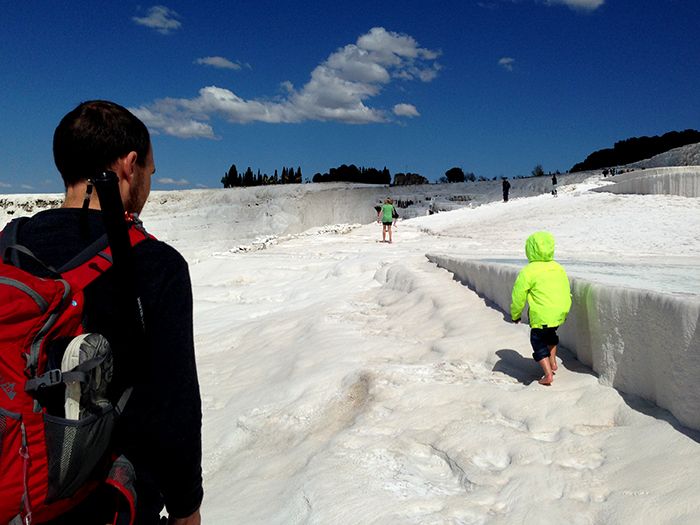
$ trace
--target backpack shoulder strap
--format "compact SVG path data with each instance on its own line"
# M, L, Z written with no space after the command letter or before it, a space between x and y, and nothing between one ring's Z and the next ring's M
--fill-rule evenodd
M57 269L58 273L63 274L70 270L78 267L84 264L93 258L95 255L108 248L108 243L106 234L105 233L85 248L74 257L62 266Z
M91 244L58 270L61 275L70 285L74 291L83 289L112 266L113 261L106 234ZM156 239L152 235L148 234L139 223L131 223L128 230L130 242L132 247L148 239Z

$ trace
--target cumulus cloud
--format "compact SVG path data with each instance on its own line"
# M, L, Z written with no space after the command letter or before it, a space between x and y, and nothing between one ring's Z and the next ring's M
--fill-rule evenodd
M411 117L416 117L420 116L420 115L415 106L411 104L401 103L402 104L397 104L393 107L393 111L395 115L399 116L413 118Z
M508 71L513 71L514 63L515 63L515 59L510 57L503 57L499 59L498 64L502 67Z
M137 108L129 108L133 114L141 120L155 133L162 133L182 138L215 138L212 126L200 120L207 119L206 115L201 115L199 121L189 116L184 112L178 109L178 100L174 99L163 99L156 102L149 107L142 106Z
M216 56L207 56L209 57L198 58L195 62L196 64L205 65L217 68L224 69L240 70L242 66L239 63L230 61L230 60L224 57Z
M133 17L132 19L135 23L154 29L162 34L167 34L180 28L182 24L178 19L179 17L178 13L173 10L161 5L157 5L148 9L147 16L143 17Z
M363 124L388 121L387 111L367 105L370 99L379 95L386 86L396 81L412 81L431 82L437 75L441 67L436 61L441 52L421 47L411 36L388 31L376 26L356 41L333 52L311 72L309 80L299 89L288 81L280 83L285 92L280 98L243 99L231 90L216 86L208 86L199 90L198 96L188 99L164 98L131 110L154 131L186 138L194 137L215 138L212 127L208 122L214 115L233 123L265 122L270 123L294 123L312 120Z
M158 183L168 185L185 186L190 184L188 180L183 179L177 180L170 178L165 177L163 178L158 178L157 181Z

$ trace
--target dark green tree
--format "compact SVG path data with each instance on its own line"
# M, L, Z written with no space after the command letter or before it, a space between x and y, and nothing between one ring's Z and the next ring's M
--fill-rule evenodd
M225 188L229 188L237 185L238 181L238 174L237 169L235 164L232 164L228 171L224 176L221 181Z
M391 177L389 171L380 171L375 168L358 168L355 164L347 165L343 164L336 168L330 168L328 173L324 174L316 173L313 178L313 182L348 182L374 184L382 184L389 185L391 182Z
M465 182L465 175L463 170L459 167L453 167L445 172L445 176L450 183Z
M248 167L245 172L243 176L243 186L249 187L254 185L254 175L252 170L251 167Z

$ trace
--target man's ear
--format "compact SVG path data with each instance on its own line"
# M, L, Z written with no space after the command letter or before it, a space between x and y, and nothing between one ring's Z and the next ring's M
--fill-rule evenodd
M120 158L119 161L121 165L121 174L128 183L131 183L135 170L136 164L138 159L138 155L135 151L131 151L126 155Z

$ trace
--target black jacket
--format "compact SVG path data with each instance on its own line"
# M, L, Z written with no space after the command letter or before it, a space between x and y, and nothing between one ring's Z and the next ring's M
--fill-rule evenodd
M191 285L187 263L175 249L160 241L149 239L134 247L133 256L136 288L142 302L145 327L145 344L137 357L138 372L127 370L120 358L120 350L129 344L128 333L134 329L133 322L115 306L113 297L120 292L110 269L85 290L85 331L101 333L109 340L114 351L115 376L113 382L115 393L135 381L134 389L120 421L115 439L118 448L134 465L137 476L137 523L151 523L164 503L172 517L185 517L199 508L203 495L201 469L201 402L194 354ZM81 223L82 210L63 208L39 212L21 227L17 242L27 247L45 264L58 268L104 234L101 211L87 210L87 223Z

